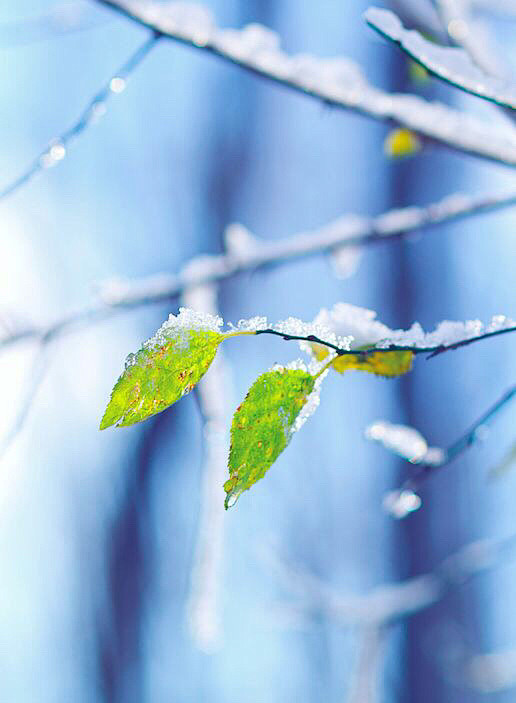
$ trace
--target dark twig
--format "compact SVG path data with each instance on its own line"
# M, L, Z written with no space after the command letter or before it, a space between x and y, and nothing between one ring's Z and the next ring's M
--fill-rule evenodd
M314 335L292 335L271 329L258 330L255 334L268 334L278 336L288 341L292 340L303 341L319 344L334 350L338 356L351 355L363 357L364 359L374 354L401 351L409 351L415 354L426 353L431 352L427 359L447 351L454 350L481 340L516 331L516 326L512 326L507 328L485 333L474 337L464 339L449 345L441 345L430 347L419 347L407 345L399 345L393 344L383 347L373 347L364 350L350 349L344 349L330 342L324 340Z
M482 539L466 545L443 561L433 570L402 581L381 584L366 593L356 594L337 590L307 571L280 558L271 549L260 549L268 568L273 569L284 584L288 587L299 602L296 609L321 613L344 626L369 626L382 627L402 621L426 610L442 600L449 591L462 585L479 575L505 563L516 554L516 534L502 539Z
M472 424L470 428L445 450L442 460L438 464L424 463L418 464L417 469L413 475L403 484L400 491L416 491L425 480L437 470L445 467L478 441L481 439L481 429L489 422L506 406L516 397L516 384L508 390L486 411Z

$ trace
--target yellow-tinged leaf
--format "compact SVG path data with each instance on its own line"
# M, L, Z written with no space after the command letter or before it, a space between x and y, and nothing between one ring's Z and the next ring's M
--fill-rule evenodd
M344 355L336 358L332 365L335 370L341 373L347 370L355 370L364 371L387 377L396 377L404 374L411 370L414 353L410 351L393 351L391 352L376 352L366 355Z
M348 370L356 370L363 371L386 377L396 377L404 374L411 370L414 354L410 351L393 351L391 352L380 351L367 354L349 354L337 356L331 365L337 372L342 373ZM312 344L312 349L317 360L321 361L327 357L329 353L328 348L318 344Z
M426 68L419 63L409 58L408 63L408 69L410 78L414 83L421 84L428 83L430 80L430 76Z
M384 153L391 158L403 158L411 156L415 154L421 150L421 142L417 135L409 129L403 128L397 128L390 131L384 142Z
M186 313L182 311L178 317L173 316L160 329L155 337L150 340L137 353L129 356L124 371L113 388L112 394L99 428L104 429L115 424L119 427L131 425L142 421L162 411L190 392L208 369L224 336L215 328L194 326L190 329L184 323L189 321Z

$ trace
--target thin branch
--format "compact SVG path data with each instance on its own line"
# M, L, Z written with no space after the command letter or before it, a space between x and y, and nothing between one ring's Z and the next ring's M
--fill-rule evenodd
M95 123L106 111L106 106L110 98L124 90L128 78L154 47L159 39L159 35L153 34L150 38L146 39L101 89L90 100L78 119L73 125L51 141L24 173L0 190L0 201L15 192L39 173L54 166L65 158L69 146L76 139L89 127Z
M217 256L201 256L188 262L177 274L161 274L136 282L118 282L105 286L101 292L101 301L77 312L72 312L46 326L30 326L7 333L0 337L0 350L19 342L37 339L45 343L81 328L109 318L124 311L174 300L188 290L204 284L226 280L242 273L268 267L281 265L306 257L329 253L336 247L363 246L394 241L416 230L516 204L516 191L500 195L467 196L463 194L457 194L425 207L414 207L392 210L374 218L368 218L351 215L342 217L318 230L299 233L278 241L257 240L243 255L235 255L230 251ZM203 266L192 266L192 262L200 262Z
M339 356L351 355L366 358L374 354L398 351L409 351L414 354L427 353L431 352L427 358L431 358L437 355L450 350L454 350L485 339L512 332L516 332L516 326L513 326L461 340L448 345L442 344L435 346L422 347L407 345L400 345L392 344L380 347L373 347L364 350L350 349L344 349L330 342L324 340L314 335L293 335L271 329L257 330L254 334L268 334L278 336L288 341L293 340L319 344L332 349Z
M413 475L402 485L400 492L409 491L415 492L423 482L438 469L442 469L453 461L482 438L482 429L503 409L516 397L516 384L510 388L486 411L471 425L469 429L447 448L444 450L443 457L438 463L421 463L417 465L417 469Z
M258 39L249 36L249 27L240 31L219 29L210 24L200 29L187 22L180 23L167 15L167 9L160 9L159 5L125 0L96 0L99 4L109 7L131 20L160 34L165 37L218 57L263 78L339 108L344 108L366 116L403 125L434 141L439 142L451 148L508 165L516 166L516 137L511 129L487 122L439 103L431 103L415 95L391 94L370 85L358 66L347 59L319 59L315 57L292 57L280 50L277 37L268 30L253 25L252 32L262 34Z
M312 574L281 559L270 550L262 553L269 569L273 568L278 576L299 600L301 609L322 613L344 626L384 626L402 621L426 610L443 599L447 593L477 576L505 563L508 557L512 558L516 550L516 535L499 540L485 539L470 543L446 559L433 570L400 582L382 584L365 594L344 593L331 587Z
M407 30L396 15L389 10L373 7L366 11L365 18L370 27L395 44L412 59L416 61L436 77L466 92L512 110L516 109L516 86L507 81L487 74L475 64L472 58L464 49L455 47L441 47L413 30Z

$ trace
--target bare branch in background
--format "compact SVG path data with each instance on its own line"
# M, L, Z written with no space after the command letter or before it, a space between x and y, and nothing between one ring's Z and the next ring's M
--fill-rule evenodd
M358 65L347 58L322 59L308 55L290 56L281 50L278 35L267 28L254 24L239 30L224 30L217 28L209 11L201 7L182 3L176 6L138 0L95 0L138 23L166 37L226 60L257 75L333 106L347 109L377 119L395 122L415 131L433 141L439 142L451 148L512 166L516 165L516 132L510 125L489 123L440 103L427 101L414 95L387 93L370 85Z
M210 373L202 378L195 390L202 416L203 452L201 480L201 492L197 540L194 557L187 608L188 625L193 640L199 649L208 653L215 651L221 643L221 609L220 596L223 575L225 518L223 486L227 471L227 428L230 421L229 407L232 395L230 373L223 352L219 352L211 366ZM187 290L182 297L183 304L214 316L218 315L217 288L213 283Z
M191 260L176 274L158 274L140 281L110 281L101 288L100 301L80 311L71 313L46 326L29 326L4 333L0 338L0 350L22 341L39 340L45 343L81 328L98 322L126 310L174 300L191 288L228 279L238 274L263 268L281 265L305 257L329 253L339 247L375 244L394 240L423 227L431 226L487 211L508 207L516 203L516 192L483 196L452 195L439 202L423 207L411 207L389 211L375 218L366 218L353 215L347 215L315 231L301 233L276 241L254 240L254 244L239 252L232 250L220 255L196 257L198 263L193 267Z
M505 563L507 559L515 556L516 546L516 534L507 538L478 540L467 545L446 559L432 571L403 581L383 584L364 594L345 593L325 583L312 574L282 558L271 548L261 550L265 565L271 569L287 590L293 595L300 610L321 614L345 627L360 626L378 628L402 621L429 608L439 602L450 591L466 583L479 574L489 571Z
M415 494L423 482L433 475L435 471L443 468L459 457L462 453L475 444L485 438L489 422L516 397L516 384L503 394L493 405L474 422L470 428L446 449L441 451L441 456L432 462L424 459L418 466L417 470L406 480L400 488L387 494L384 503L387 510L395 517L403 518L421 506L421 499Z
M113 95L121 93L125 88L128 78L154 47L159 39L157 35L152 35L138 48L102 88L94 96L89 102L77 121L68 129L50 141L46 148L42 151L27 170L0 190L0 200L12 194L41 172L56 165L66 157L68 146L88 128L97 122L106 112L108 102Z
M357 634L359 641L359 649L358 660L352 676L350 691L346 701L350 703L378 703L380 699L378 687L379 670L383 660L386 631L379 626L363 627Z

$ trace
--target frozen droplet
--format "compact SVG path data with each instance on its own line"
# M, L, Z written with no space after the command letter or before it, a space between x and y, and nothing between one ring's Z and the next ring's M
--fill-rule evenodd
M125 363L125 367L126 371L128 369L136 363L136 355L135 353L130 353L126 358Z
M403 519L409 514L418 510L421 506L422 502L420 497L412 491L408 490L396 490L386 494L383 500L383 506L386 511L394 517L398 519Z
M469 34L469 29L467 23L463 19L457 18L453 18L448 24L447 29L448 33L455 41L460 42L464 40Z
M56 142L49 148L49 154L52 159L57 162L61 160L65 157L66 153L66 149L64 145L60 142Z
M225 501L225 508L228 509L234 506L238 500L241 494L241 491L235 491L228 494Z
M126 86L126 82L124 78L116 76L112 78L109 85L110 89L113 93L119 94L124 90Z

